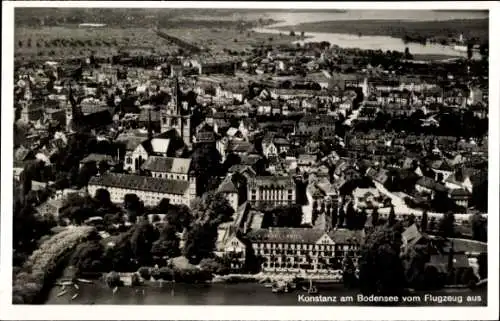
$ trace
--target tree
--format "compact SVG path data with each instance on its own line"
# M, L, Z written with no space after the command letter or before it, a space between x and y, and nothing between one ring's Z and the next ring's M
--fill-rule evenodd
M205 258L200 261L200 269L204 271L206 271L212 274L223 275L228 274L230 270L228 266L228 264L224 264L221 259L211 258Z
M124 206L129 216L129 220L132 222L135 222L137 217L138 216L142 215L144 212L144 204L136 194L126 194L124 197Z
M440 236L445 237L453 237L455 234L455 227L454 229L455 222L455 218L453 213L451 212L447 212L449 213L444 214L438 225L438 229Z
M360 271L359 282L363 294L368 295L372 294L379 295L401 295L406 284L403 265L400 256L400 251L402 243L401 232L397 229L391 228L387 226L377 226L373 232L369 234L361 250L359 264Z
M108 287L113 288L120 286L123 284L118 273L114 271L110 271L106 276L105 280Z
M472 237L473 239L478 241L487 242L487 222L486 218L484 218L482 214L478 213L471 215L471 221Z
M477 260L478 268L478 272L480 279L485 279L488 277L487 272L488 266L488 262L487 253L482 252L479 256Z
M91 177L95 176L98 172L98 171L97 167L95 163L87 163L82 166L78 173L77 186L81 187L86 186L87 186L89 181Z
M203 223L209 222L218 225L222 223L230 221L234 212L234 210L231 206L228 201L222 193L216 193L210 192L205 195L200 199L193 203L192 210L192 215L199 221Z
M289 34L291 37L295 37L295 33L292 29Z
M391 205L390 212L388 217L388 221L387 222L388 226L394 226L397 221L395 212L394 207L395 206Z
M205 224L195 223L188 232L186 241L183 249L183 253L188 259L191 263L196 264L200 262L204 258L210 257L214 251L218 233L217 232L217 226L209 223Z
M352 202L348 202L350 203L347 206L345 219L346 221L346 228L351 230L356 228L356 212L354 208L354 206Z
M94 197L100 207L107 208L111 205L111 199L109 191L105 189L101 188L98 188L95 193L95 197Z
M146 220L141 220L134 228L131 236L130 243L132 252L135 258L138 262L142 264L146 264L150 262L150 255L153 242L158 238L157 234L153 226Z
M467 59L470 60L472 59L473 53L473 43L471 42L470 41L467 45Z
M426 232L427 231L428 221L428 214L427 210L424 210L422 214L421 223L421 224L420 228L422 232Z
M331 221L332 222L331 225L334 229L337 225L338 221L338 210L337 208L333 208L332 210Z
M170 199L164 198L163 197L159 203L158 203L157 207L156 207L159 212L159 213L166 214L170 209Z
M78 274L89 272L94 273L103 271L103 263L102 258L104 253L104 249L101 243L97 240L92 240L79 244L76 248L71 258L70 262L77 270Z
M409 47L405 47L405 51L404 55L406 59L411 59L412 57L411 53L410 52Z
M76 224L81 224L89 218L97 215L97 205L95 201L91 198L87 196L83 197L75 193L69 194L59 212L59 218L64 219L64 218L68 219Z
M124 205L126 209L135 210L137 210L140 206L141 199L135 194L126 194L124 197Z
M287 206L282 206L273 208L269 210L264 210L264 215L263 226L270 227L299 227L302 222L302 208L298 205L291 205Z
M355 274L356 269L352 260L350 257L346 257L343 261L343 279L344 285L346 288L350 288L356 285L357 281Z
M133 261L134 254L132 253L131 244L131 236L135 229L131 229L126 232L119 235L114 242L114 246L105 248L104 258L108 266L109 270L113 270L121 272L130 272L134 271L138 268L138 264Z
M376 208L375 208L372 213L371 215L372 219L372 226L376 226L378 225L379 217L378 209Z
M107 161L103 160L99 162L98 167L98 171L100 174L101 175L105 174L109 169L110 167Z
M176 257L180 255L180 251L179 246L180 242L175 226L166 223L160 231L160 236L158 240L153 243L152 247L151 252L154 256L162 258L171 258Z
M410 214L408 217L407 224L409 226L414 225L412 224L416 224L415 223L416 218L414 214Z
M428 263L430 259L430 247L427 245L417 245L409 247L403 258L404 259L405 269L406 278L410 287L415 288L422 289L426 289L425 276L425 269L426 263Z
M171 205L169 210L167 211L166 220L169 224L174 226L176 228L177 232L181 232L182 230L190 225L193 219L190 209L186 205L180 204L182 205Z
M339 209L338 218L338 225L337 223L338 228L342 228L344 225L345 216L345 212L343 206L341 205Z
M488 179L483 179L481 183L474 187L473 191L472 192L472 202L478 210L484 213L486 213L488 209Z

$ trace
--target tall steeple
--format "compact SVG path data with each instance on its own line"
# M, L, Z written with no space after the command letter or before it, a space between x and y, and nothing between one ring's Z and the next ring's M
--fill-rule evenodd
M79 123L83 117L83 114L78 102L76 100L74 96L73 91L71 84L69 86L68 99L70 103L71 111L71 122L75 125Z

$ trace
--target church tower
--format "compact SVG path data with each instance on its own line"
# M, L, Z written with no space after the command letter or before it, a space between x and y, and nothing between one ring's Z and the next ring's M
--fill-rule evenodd
M71 84L70 83L69 88L67 101L66 114L66 126L68 131L72 131L73 130L80 125L80 123L83 117L83 114L81 108L75 98Z
M181 101L182 96L177 75L175 75L174 82L174 87L172 91L172 97L170 102L165 109L161 111L161 133L171 129L175 129L183 140L186 146L191 147L192 139L191 117L192 115L187 101Z

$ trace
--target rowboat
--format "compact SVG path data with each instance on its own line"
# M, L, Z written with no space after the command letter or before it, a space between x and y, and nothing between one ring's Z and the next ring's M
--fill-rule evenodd
M63 291L57 294L57 297L60 297L64 295L68 292L67 290L63 290Z

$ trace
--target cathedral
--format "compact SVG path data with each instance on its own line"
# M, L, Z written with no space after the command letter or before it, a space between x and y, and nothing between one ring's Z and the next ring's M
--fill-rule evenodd
M166 108L161 110L161 132L165 132L171 129L175 129L183 140L186 146L190 148L192 144L192 136L193 134L191 120L192 114L187 101L181 101L182 93L179 86L179 82L177 77L175 77L172 98Z

